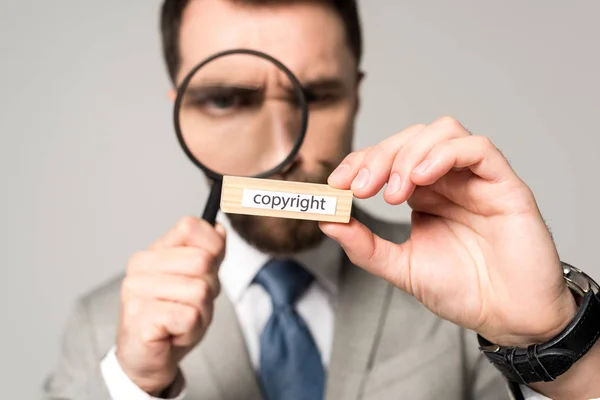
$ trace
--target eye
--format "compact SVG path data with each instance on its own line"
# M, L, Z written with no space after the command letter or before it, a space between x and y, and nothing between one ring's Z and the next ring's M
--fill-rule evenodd
M239 99L233 96L229 95L217 95L212 98L207 100L208 105L219 109L225 109L234 106Z
M261 96L259 91L245 88L233 87L214 87L205 87L191 92L187 98L186 105L187 106L208 116L215 117L225 116L240 112L259 105L261 101Z
M233 94L217 94L207 98L202 106L206 112L213 113L225 113L230 111L234 111L249 104L249 99L245 96Z

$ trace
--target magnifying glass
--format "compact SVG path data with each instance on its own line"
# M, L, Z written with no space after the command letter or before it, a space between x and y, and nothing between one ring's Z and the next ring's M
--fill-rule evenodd
M298 80L290 70L278 60L262 52L246 49L234 49L217 53L204 60L188 73L178 89L174 109L174 123L178 140L188 158L212 180L212 185L202 218L214 225L219 208L224 175L258 178L266 178L284 170L295 158L303 141L306 132L308 117L308 109L304 91Z

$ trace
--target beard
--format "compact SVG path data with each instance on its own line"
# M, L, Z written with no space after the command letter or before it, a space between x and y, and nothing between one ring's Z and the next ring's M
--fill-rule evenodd
M237 214L228 214L227 216L233 229L249 244L264 253L275 255L285 255L299 252L316 247L323 240L324 235L320 229L318 221L289 219ZM286 170L270 178L277 180L326 184L329 176L335 168L331 163L321 163L318 173L308 173L302 170L300 163L292 165Z

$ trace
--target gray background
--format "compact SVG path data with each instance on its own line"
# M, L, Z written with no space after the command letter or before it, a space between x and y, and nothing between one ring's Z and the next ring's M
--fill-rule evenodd
M206 192L201 177L183 155L174 140L167 80L160 53L157 24L159 0L49 1L2 0L0 7L0 133L0 171L2 175L0 277L1 337L0 385L3 398L32 399L57 358L59 335L74 299L107 278L123 270L131 253L144 247L171 226L181 215L201 213ZM371 145L413 123L428 122L442 115L454 115L474 133L489 135L532 189L552 229L562 257L600 277L597 249L599 148L600 84L599 76L600 2L593 0L545 0L486 2L474 0L430 1L362 0L361 5L365 30L367 75L356 143L360 147ZM407 207L390 207L378 198L365 202L371 212L396 220L409 217Z

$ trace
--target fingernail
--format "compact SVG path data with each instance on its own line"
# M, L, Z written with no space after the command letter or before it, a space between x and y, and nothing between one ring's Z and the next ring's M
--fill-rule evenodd
M223 238L226 234L226 231L222 224L216 224L215 229L219 235L221 235Z
M330 178L336 179L340 179L344 177L348 172L350 170L350 166L346 164L343 164L339 166L330 174Z
M355 190L363 188L369 183L370 175L369 170L365 168L362 168L354 180L351 185L351 189Z
M431 160L426 160L419 164L413 171L413 173L420 174L426 173L433 163Z
M386 193L389 195L394 194L400 191L402 181L400 175L397 173L393 173L388 183L388 185L386 189Z

